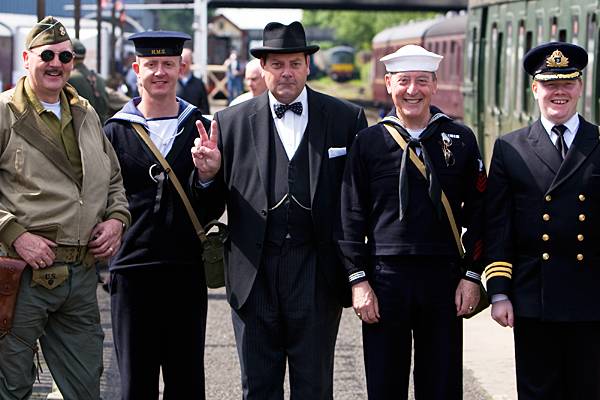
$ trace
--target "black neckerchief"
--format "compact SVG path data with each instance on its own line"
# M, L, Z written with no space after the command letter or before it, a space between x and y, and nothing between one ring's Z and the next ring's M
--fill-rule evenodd
M441 201L441 187L424 143L437 132L437 127L443 120L452 120L437 108L431 107L432 116L425 129L418 138L413 138L402 125L400 120L394 115L387 115L380 123L387 124L393 126L404 139L407 143L406 151L403 151L401 162L399 178L399 218L401 222L406 214L409 201L409 187L407 170L409 161L409 150L420 147L423 160L426 169L428 185L428 193L440 220L444 219L444 212L443 205Z

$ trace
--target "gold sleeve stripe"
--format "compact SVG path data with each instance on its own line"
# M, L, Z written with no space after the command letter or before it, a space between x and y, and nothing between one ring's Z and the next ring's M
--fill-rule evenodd
M512 269L512 264L507 262L499 261L498 262L494 262L487 265L489 266L486 266L485 271L486 275L488 270L493 268L494 267L506 267Z
M494 277L505 277L511 279L512 279L512 275L507 273L498 271L499 272L493 272L486 276L486 277L488 280Z
M485 271L486 276L494 272L502 272L507 273L512 275L512 270L511 268L503 267L496 267L488 269Z

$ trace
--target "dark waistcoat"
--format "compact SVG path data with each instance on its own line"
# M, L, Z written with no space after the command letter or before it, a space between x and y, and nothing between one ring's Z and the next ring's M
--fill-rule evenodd
M289 160L275 127L274 122L271 122L269 137L269 183L268 194L269 210L267 219L266 242L269 246L281 246L286 238L291 241L294 246L310 242L313 238L310 205L310 190L308 152L308 133L305 132L299 146L291 160Z

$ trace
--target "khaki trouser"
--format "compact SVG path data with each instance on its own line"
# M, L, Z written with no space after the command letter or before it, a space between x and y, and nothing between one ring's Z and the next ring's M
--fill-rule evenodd
M78 262L67 264L69 275L65 282L50 290L41 285L31 286L32 269L28 267L24 270L16 307L12 333L0 340L0 400L19 400L29 398L36 376L33 348L39 340L47 364L65 400L98 400L100 391L100 378L103 367L102 356L104 335L100 323L100 317L96 295L97 279L95 269Z

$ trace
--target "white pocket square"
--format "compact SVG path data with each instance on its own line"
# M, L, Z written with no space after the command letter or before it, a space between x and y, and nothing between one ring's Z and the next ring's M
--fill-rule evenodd
M345 156L347 152L346 149L346 147L333 147L328 149L328 155L330 159L342 156Z

